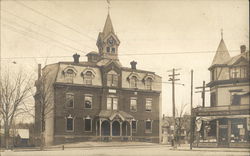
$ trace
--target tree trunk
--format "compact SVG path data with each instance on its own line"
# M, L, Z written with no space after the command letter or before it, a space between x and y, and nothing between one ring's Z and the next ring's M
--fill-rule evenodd
M41 132L40 139L40 150L44 150L44 132Z
M5 127L4 137L5 143L5 148L8 149L9 149L9 129L6 125Z

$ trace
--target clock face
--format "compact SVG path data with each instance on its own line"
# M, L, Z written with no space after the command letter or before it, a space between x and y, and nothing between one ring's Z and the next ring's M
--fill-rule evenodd
M112 46L115 44L115 40L111 37L110 37L107 42L108 42L109 45Z

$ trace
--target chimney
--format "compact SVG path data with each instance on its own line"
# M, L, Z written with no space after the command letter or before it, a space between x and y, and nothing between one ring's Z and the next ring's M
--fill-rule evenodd
M136 69L136 66L137 62L133 61L131 63L130 61L131 67L132 69Z
M246 46L245 45L241 45L240 47L241 53L244 53L246 50Z
M79 61L80 55L76 53L76 54L73 55L74 61L74 63L79 63Z
M41 64L38 64L38 80L41 76Z

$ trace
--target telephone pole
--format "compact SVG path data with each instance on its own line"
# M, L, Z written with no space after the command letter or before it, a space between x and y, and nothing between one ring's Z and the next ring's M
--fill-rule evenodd
M172 72L172 74L168 76L170 77L169 80L170 81L172 82L172 105L173 105L172 109L173 113L174 127L174 134L173 145L175 149L176 147L176 137L177 139L176 132L176 127L175 112L175 82L180 80L181 79L176 79L176 76L178 76L181 74L175 72L181 69L176 69L174 68L171 70L167 72Z
M193 70L191 70L191 91L190 106L190 110L191 108L190 112L191 110L190 117L190 150L192 150L193 136L193 129L194 131L193 126L193 111L192 113L193 105Z
M195 89L203 89L199 91L194 92L197 93L201 93L202 103L202 107L205 107L205 92L209 92L210 91L205 89L207 88L205 82L206 81L203 81L203 85L199 87L195 87Z

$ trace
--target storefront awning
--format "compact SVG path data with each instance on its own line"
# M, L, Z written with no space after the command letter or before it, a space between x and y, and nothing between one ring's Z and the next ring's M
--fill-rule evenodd
M206 121L210 121L215 119L226 118L231 118L229 119L236 118L250 118L250 115L231 115L229 116L212 116L200 117L196 117L196 121L199 120Z

